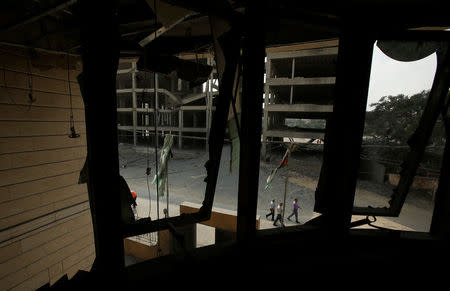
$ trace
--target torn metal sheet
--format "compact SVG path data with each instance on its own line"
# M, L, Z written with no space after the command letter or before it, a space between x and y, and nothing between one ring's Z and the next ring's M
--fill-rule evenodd
M202 84L207 81L210 75L213 68L212 66L202 64L181 59L174 56L170 56L152 55L150 51L146 51L145 55L139 58L137 65L138 70L146 70L163 74L168 75L174 71L176 72L178 78L190 82L192 87L198 86Z
M197 13L187 9L177 6L172 5L168 3L157 0L147 0L148 5L150 6L157 16L157 19L164 25L155 32L153 32L139 42L140 46L144 47L157 38L162 35L166 32L182 22L191 16Z
M228 120L228 128L229 136L231 140L230 159L230 165L229 172L232 173L232 171L238 169L239 167L240 146L240 142L239 133L236 121L234 116L234 114L232 118ZM237 121L240 122L240 114L238 114Z
M436 52L441 46L441 42L433 41L403 41L391 40L378 40L377 43L377 47L379 47L382 52L391 58L398 61L408 62L415 61L422 59Z
M166 1L154 0L146 0L147 3L157 16L157 19L164 25L162 26L168 27L176 23L179 19L184 17L189 14L193 13L193 11L177 6L171 4Z

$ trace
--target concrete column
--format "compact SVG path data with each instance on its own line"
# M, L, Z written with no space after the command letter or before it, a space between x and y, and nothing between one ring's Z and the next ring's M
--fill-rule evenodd
M295 58L292 59L292 64L291 79L294 79L295 75ZM292 84L290 87L290 104L293 104L293 91L294 87Z
M268 116L269 110L268 112L269 100L270 90L267 81L270 77L270 73L271 61L270 56L268 53L265 66L266 74L266 80L265 89L264 100L263 121L263 141L261 147L262 145L262 157L266 162L267 146L267 133L269 120Z
M197 116L197 112L192 112L193 114L192 113L193 119L193 127L196 128L197 126L197 121L198 117Z

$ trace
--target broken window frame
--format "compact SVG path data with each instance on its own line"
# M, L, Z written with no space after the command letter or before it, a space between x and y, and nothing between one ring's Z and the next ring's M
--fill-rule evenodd
M437 57L437 67L432 87L423 113L420 119L418 127L408 141L409 149L408 155L403 164L398 185L394 188L392 196L389 202L389 207L353 207L352 215L382 216L395 217L399 216L416 173L417 169L425 151L426 146L437 119L440 114L446 119L447 111L449 105L448 100L448 86L450 79L448 68L450 65L450 46L448 41L449 37L447 32L427 31L408 31L401 35L393 36L380 36L375 39L402 41L435 41L440 43L440 48L436 51ZM447 140L449 136L448 129L446 129Z
M210 131L211 133L208 139L209 145L209 159L205 165L207 171L205 196L202 206L198 212L186 214L186 213L173 217L158 219L153 221L148 218L138 220L134 223L123 225L121 231L123 237L125 238L152 232L168 229L172 231L176 231L176 227L184 226L204 221L209 219L211 215L223 145L229 110L235 88L239 84L235 81L238 70L238 66L240 51L240 43L241 31L238 24L239 20L232 21L224 19L215 15L210 15L210 21L212 34L214 42L215 55L219 80L219 91L218 102L215 113L213 116Z

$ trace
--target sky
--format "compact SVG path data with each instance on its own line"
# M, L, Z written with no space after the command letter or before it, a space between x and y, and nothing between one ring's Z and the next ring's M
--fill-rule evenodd
M371 103L375 103L383 96L403 94L410 96L421 91L431 89L436 68L436 53L415 62L402 62L391 59L387 56L375 45L373 55L367 105L367 110L374 110L370 106Z

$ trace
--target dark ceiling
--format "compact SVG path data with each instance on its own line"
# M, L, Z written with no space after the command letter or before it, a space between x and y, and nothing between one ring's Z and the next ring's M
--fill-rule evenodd
M443 1L406 0L394 1L381 0L353 1L348 0L339 2L329 0L306 3L302 1L281 1L270 0L268 5L269 9L261 12L266 32L266 45L276 45L323 39L337 38L344 24L343 19L352 19L352 26L363 33L369 31L374 27L386 31L424 26L435 26L448 27L450 21L443 8ZM79 23L82 19L78 10L78 0L7 0L0 3L0 42L78 54L80 46ZM242 18L244 1L218 0L213 1L199 0L184 1L176 0L164 0L164 2L192 11L191 15L164 33L154 45L171 54L186 52L204 52L209 50L212 45L208 15L212 14L228 17ZM117 13L121 38L120 47L122 51L138 51L142 49L137 43L162 27L159 16L156 21L152 6L153 0L117 0Z

